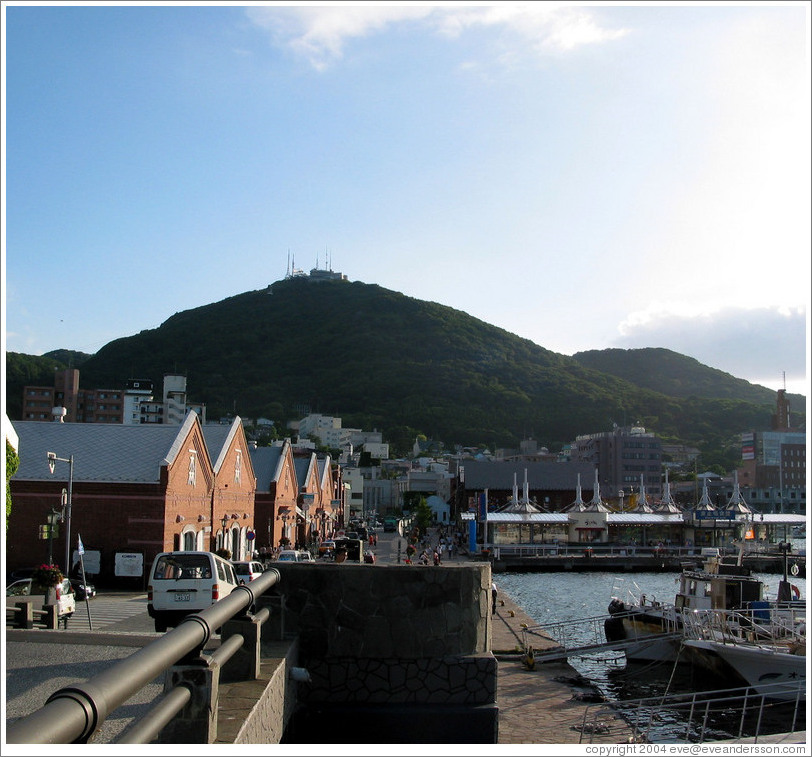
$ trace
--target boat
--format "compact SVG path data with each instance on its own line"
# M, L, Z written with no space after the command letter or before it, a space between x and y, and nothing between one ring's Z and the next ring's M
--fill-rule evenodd
M789 605L773 607L766 612L756 610L750 615L737 612L721 612L691 613L685 617L682 642L693 664L728 680L732 677L751 687L759 694L775 700L788 701L805 701L806 661L806 612L800 613Z
M750 570L741 564L740 557L724 557L709 553L703 567L685 566L679 577L679 585L673 602L662 602L642 594L625 598L613 595L608 607L609 616L604 620L604 632L607 642L628 642L624 647L627 661L656 662L677 662L679 653L684 613L689 611L732 610L766 606L763 582L751 575Z
M680 660L685 613L731 611L744 612L752 611L769 612L773 604L764 600L764 584L743 564L744 542L742 542L737 556L721 556L718 548L709 547L702 550L705 561L703 568L685 564L679 578L679 586L673 603L659 602L642 594L625 599L613 595L608 607L609 614L604 623L604 632L607 642L623 644L627 661L654 662L676 662L689 661L690 655ZM776 602L788 605L804 606L798 589L787 581L787 561L784 553L784 577L780 583ZM736 512L752 512L743 500L736 481L733 495L727 507ZM714 509L707 492L706 481L697 509Z

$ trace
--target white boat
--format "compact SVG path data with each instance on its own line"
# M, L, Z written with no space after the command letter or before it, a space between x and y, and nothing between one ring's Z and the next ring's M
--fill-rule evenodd
M673 603L660 601L642 594L625 599L613 596L608 608L609 616L603 625L607 642L629 641L624 650L628 661L655 661L676 662L680 651L680 639L663 635L682 632L684 611L728 610L767 606L764 596L764 584L752 575L749 570L736 562L725 562L723 557L709 556L703 569L685 568L679 577L679 585Z
M790 607L772 609L765 618L733 612L693 613L685 616L683 644L692 662L715 674L729 678L731 674L737 679L753 688L756 692L772 699L783 700L805 700L806 662L806 614L796 614Z

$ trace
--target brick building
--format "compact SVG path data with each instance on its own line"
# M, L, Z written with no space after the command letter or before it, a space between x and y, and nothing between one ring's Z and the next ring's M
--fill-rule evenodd
M202 427L196 414L190 413L181 426L19 422L10 424L18 439L19 468L10 481L12 508L6 536L6 567L8 571L45 562L50 544L39 539L39 527L52 509L60 510L63 489L71 489L71 553L75 550L80 533L85 550L99 553L99 584L115 582L117 554L141 555L145 572L158 552L179 549L214 550L226 544L237 560L253 547L248 533L254 533L254 501L256 482L245 436L239 417L229 426ZM62 524L60 536L50 545L56 563L64 563L66 523ZM73 458L73 466L57 460L52 474L46 457L50 451L63 460ZM227 535L222 534L225 517Z

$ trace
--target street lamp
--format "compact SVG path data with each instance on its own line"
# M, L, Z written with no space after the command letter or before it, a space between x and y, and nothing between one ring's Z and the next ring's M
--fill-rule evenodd
M63 496L63 516L65 520L66 527L65 540L65 575L69 575L71 566L70 558L71 554L71 544L70 539L71 525L72 503L73 467L74 459L72 455L68 458L64 458L58 457L54 452L46 452L50 473L54 474L55 464L56 461L65 462L69 464L69 482L66 499Z
M229 520L228 516L224 514L221 520L222 530L222 548L227 549L226 537Z

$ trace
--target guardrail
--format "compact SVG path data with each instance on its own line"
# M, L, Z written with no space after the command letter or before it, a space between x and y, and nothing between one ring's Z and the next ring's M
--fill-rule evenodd
M803 681L796 686L796 696L789 702L777 703L770 697L770 687L765 687L764 692L758 692L752 687L729 688L626 700L614 700L586 706L581 725L576 728L582 733L578 743L591 743L605 731L612 718L619 716L633 729L632 742L637 743L659 744L702 743L725 740L749 741L753 743L770 742L770 735L776 733L794 733L804 718L805 702ZM786 686L775 685L776 692L784 694ZM773 711L778 705L782 708L778 719ZM797 743L788 738L786 743Z
M6 622L16 628L31 629L36 625L47 629L56 630L59 626L61 620L64 624L67 629L67 616L59 616L57 605L44 605L42 609L35 608L31 601L17 601L13 607L6 606Z
M175 628L129 657L83 683L63 688L52 694L41 709L8 725L6 742L10 744L86 743L111 713L159 675L170 671L165 693L130 732L122 743L147 743L156 738L170 722L173 727L172 741L179 743L212 743L216 738L216 695L219 681L225 677L229 680L251 680L259 677L260 653L260 628L270 615L266 607L254 615L249 614L257 599L280 580L280 572L272 568L248 584L240 585L231 594L200 613L189 615ZM211 655L203 655L202 651L215 632L229 623L229 629L224 628L219 649ZM247 653L230 666L226 665L244 645Z

